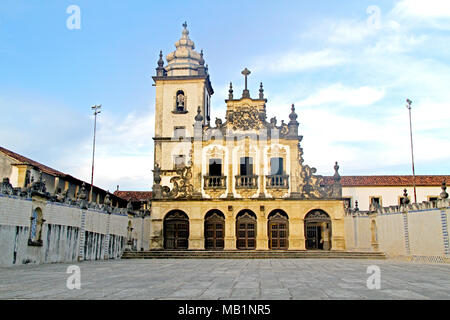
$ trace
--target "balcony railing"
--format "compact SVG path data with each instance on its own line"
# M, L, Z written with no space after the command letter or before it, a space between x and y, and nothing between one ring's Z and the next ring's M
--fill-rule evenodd
M289 176L287 175L270 175L266 176L266 187L269 189L288 189L289 187Z
M239 189L257 189L258 187L258 176L252 175L254 176L247 176L237 175L236 177L235 175L236 181L236 188Z
M226 189L226 185L227 177L225 176L204 176L204 189Z

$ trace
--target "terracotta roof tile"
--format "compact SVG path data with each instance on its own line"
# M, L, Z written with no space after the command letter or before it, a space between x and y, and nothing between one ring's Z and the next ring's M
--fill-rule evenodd
M14 159L20 162L20 163L29 164L38 168L43 172L51 175L58 176L62 176L60 177L66 176L66 174L51 168L40 163L23 156L7 149L0 147L0 152L1 152Z
M343 187L368 186L413 186L413 176L393 176L384 175L382 176L341 176L341 182ZM450 175L421 175L416 177L416 186L441 186L443 181L450 182ZM334 183L333 177L329 176L324 177L324 182L326 185L330 185Z
M128 201L144 201L151 200L152 198L152 192L150 191L115 191L114 194L115 195L119 197Z
M4 148L0 146L0 153L3 153L8 156L20 162L20 163L32 165L40 170L44 173L54 176L60 177L69 180L76 181L81 184L84 182L86 185L90 185L90 183L85 182L68 174L59 171L44 165L38 162L16 153L10 150ZM106 192L105 190L98 187L94 185L94 189L99 190ZM122 198L114 194L113 195L118 198ZM120 199L123 200L125 199Z

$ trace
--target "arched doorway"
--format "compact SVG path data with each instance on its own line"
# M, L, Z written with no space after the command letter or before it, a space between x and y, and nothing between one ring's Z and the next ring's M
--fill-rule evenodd
M257 222L257 217L252 211L248 210L242 210L238 215L236 221L236 225L237 241L236 245L237 249L242 250L252 250L256 249Z
M331 218L325 211L321 210L313 210L307 214L304 221L306 241L305 245L307 250L331 250Z
M164 249L188 249L189 235L189 218L183 211L179 210L174 210L167 214L164 220Z
M289 233L289 222L287 214L281 210L275 210L269 215L268 220L269 249L274 250L287 250L289 247L289 239L288 241Z
M205 250L224 250L225 222L225 217L221 211L217 210L212 210L207 213L205 217L205 226L204 230L205 236L204 234L205 240Z

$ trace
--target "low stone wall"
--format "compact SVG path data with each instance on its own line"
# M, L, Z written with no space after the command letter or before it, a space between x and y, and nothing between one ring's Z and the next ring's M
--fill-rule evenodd
M447 197L433 202L425 202L418 204L410 204L381 208L373 212L347 212L345 219L346 237L346 247L350 250L365 250L382 251L392 258L403 258L411 261L432 262L450 262L449 239L448 233L450 210L450 201Z
M76 204L59 203L50 201L44 197L37 196L25 197L0 193L0 266L10 266L30 263L34 264L64 262L71 262L81 260L113 259L120 258L127 246L131 248L137 241L132 238L131 231L135 219L138 223L142 219L138 218L132 219L123 210L115 209L105 206L96 209ZM33 225L33 212L39 212L38 224ZM36 234L37 240L32 238L31 234Z

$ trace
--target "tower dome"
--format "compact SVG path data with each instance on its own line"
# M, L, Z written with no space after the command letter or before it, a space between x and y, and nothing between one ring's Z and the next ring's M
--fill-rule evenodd
M168 64L166 68L167 72L167 76L195 76L203 74L204 64L204 60L202 54L198 53L195 49L195 45L193 41L189 38L189 32L187 28L187 24L186 21L183 25L182 37L175 43L176 50L167 55L166 59Z

